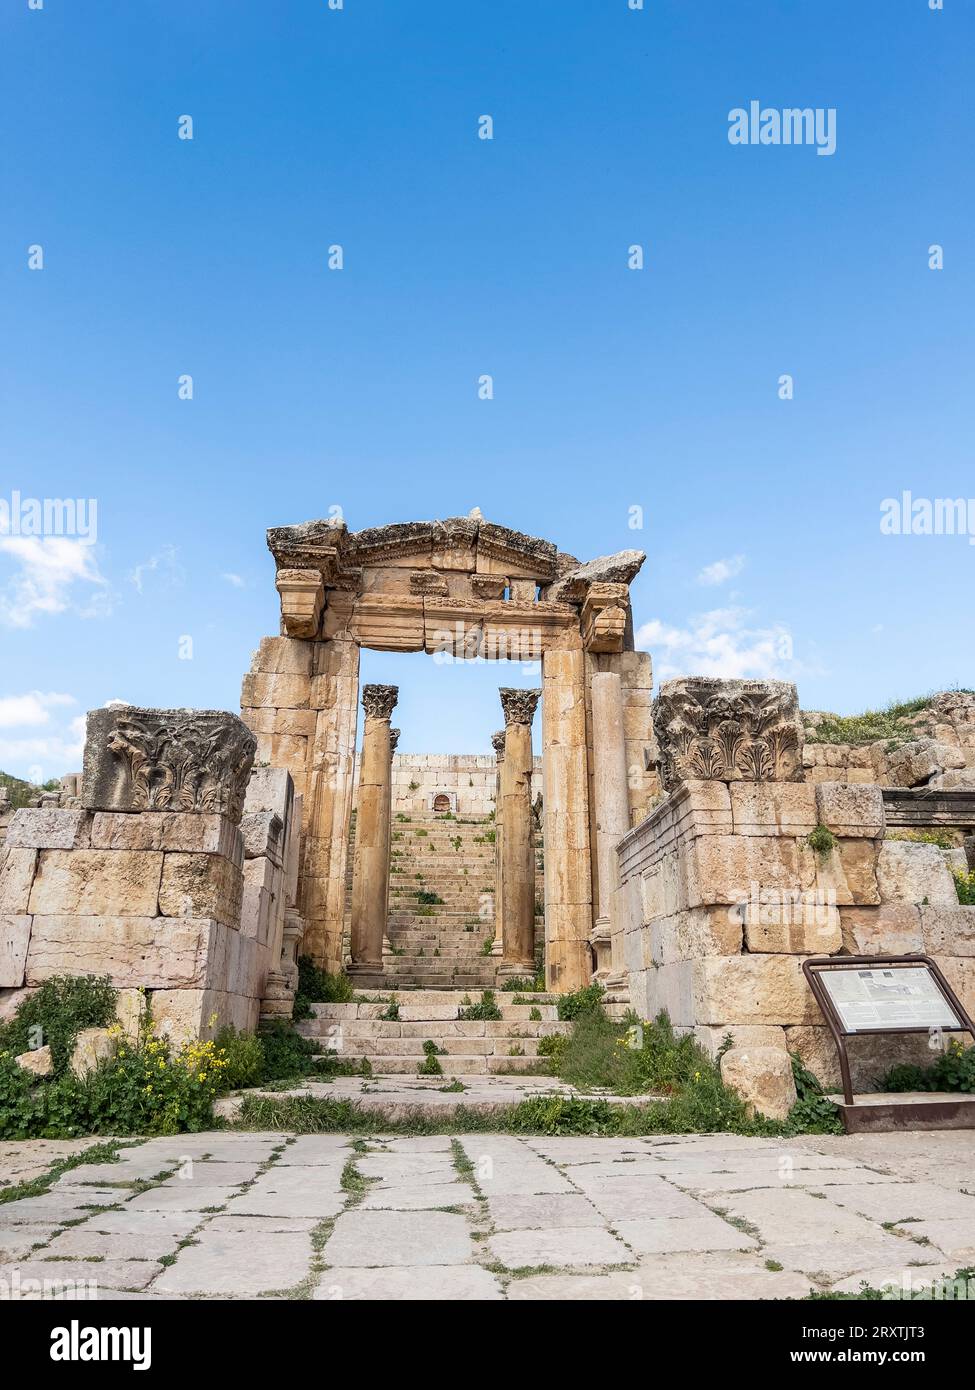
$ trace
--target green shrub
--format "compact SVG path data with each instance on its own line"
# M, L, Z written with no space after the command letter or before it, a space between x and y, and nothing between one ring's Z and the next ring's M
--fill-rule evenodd
M575 992L560 995L557 1000L557 1010L558 1018L563 1021L573 1021L602 1008L601 1002L604 991L603 986L596 981L591 984Z
M533 977L520 976L507 978L500 986L501 992L526 993L545 992L545 981L544 974L542 970ZM526 1002L517 1000L513 1002Z
M427 890L419 890L416 895L418 903L422 905L434 905L443 904L444 900L440 895L435 892Z
M482 1021L498 1021L502 1019L503 1015L497 1004L494 990L486 990L482 992L481 1001L466 1008L461 1008L458 1012L458 1020Z
M423 1061L418 1065L417 1070L418 1075L443 1075L443 1070L437 1055L442 1052L433 1040L426 1040L423 1045L425 1056Z
M943 1052L930 1067L905 1064L893 1067L879 1080L880 1089L887 1091L949 1091L975 1092L975 1046L965 1047L959 1041L951 1039Z
M839 1111L835 1104L828 1099L816 1077L806 1069L801 1060L796 1054L791 1054L792 1069L797 1093L797 1100L790 1112L787 1122L795 1132L824 1134L843 1133L843 1126Z
M277 1020L266 1027L258 1036L265 1056L261 1078L262 1083L299 1077L313 1073L316 1069L316 1061L318 1054L312 1041L298 1034L287 1020Z
M266 1057L264 1047L260 1038L252 1034L240 1033L231 1025L219 1031L214 1040L217 1051L223 1057L225 1065L222 1071L222 1090L234 1090L259 1085L267 1079L265 1072Z
M807 838L807 842L819 858L826 859L831 856L837 845L836 836L825 826L819 823Z
M887 832L886 837L889 840L928 844L946 850L959 847L959 837L956 832L945 830L938 831L934 830L901 829Z
M293 1011L293 1019L300 1020L311 1017L313 1012L310 1006L314 1003L336 1003L355 1002L356 992L352 982L344 973L332 974L322 970L310 957L302 956L298 958L298 982Z
M14 1018L0 1028L0 1049L16 1055L43 1045L50 1046L55 1075L60 1075L68 1066L78 1033L84 1029L109 1026L116 1018L117 991L113 988L108 977L80 976L56 976L46 981L36 992L21 1002Z
M806 743L834 743L860 745L884 739L900 742L917 737L917 729L906 720L930 706L932 696L927 695L907 702L893 702L878 710L870 710L858 715L848 716L826 715L814 729L806 733Z
M952 870L958 898L960 904L975 906L975 871L966 874L959 870Z

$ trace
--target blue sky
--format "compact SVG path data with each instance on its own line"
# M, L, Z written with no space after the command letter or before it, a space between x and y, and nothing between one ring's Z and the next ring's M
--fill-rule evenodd
M637 545L650 557L633 589L636 622L661 674L701 671L794 678L804 706L848 711L973 679L969 637L975 552L965 536L881 536L880 502L905 490L927 498L972 496L972 5L955 0L932 12L926 0L649 0L636 12L623 0L343 0L210 0L194 6L151 0L4 0L0 28L4 70L0 288L3 306L0 496L97 498L98 544L0 535L0 768L49 776L80 765L79 715L108 700L237 708L241 676L261 635L277 631L277 604L264 529L342 510L351 528L469 511L551 539L583 559ZM364 678L400 681L401 751L484 751L500 716L496 685L535 683L520 667L436 668L428 659L365 654ZM730 145L728 112L754 100L766 107L836 108L837 148ZM627 269L630 245L645 247L645 269ZM480 375L494 377L494 400L477 398ZM930 245L944 246L944 270L929 270ZM343 246L344 269L326 267L331 244ZM477 138L483 114L494 117L494 140ZM30 246L43 247L43 270L27 269ZM182 115L193 116L193 141L177 138ZM181 375L193 376L193 400L178 399ZM783 374L794 377L794 399L778 397Z

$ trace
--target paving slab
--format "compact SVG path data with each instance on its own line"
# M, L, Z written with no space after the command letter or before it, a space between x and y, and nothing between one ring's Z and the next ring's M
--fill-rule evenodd
M913 1259L930 1260L932 1251L892 1235L885 1235L880 1227L875 1227L876 1234L867 1239L855 1240L825 1239L819 1242L811 1241L804 1244L777 1244L772 1242L762 1246L762 1256L782 1265L784 1269L803 1272L811 1276L818 1275L837 1278L882 1265L900 1262L905 1268Z
M605 1227L607 1221L586 1196L575 1193L553 1193L528 1195L505 1195L490 1198L488 1204L491 1222L497 1231L510 1231L537 1228L588 1227Z
M55 1225L35 1225L26 1224L0 1230L0 1262L21 1259L31 1254L36 1244L45 1244L59 1228ZM0 1208L0 1220L4 1209Z
M475 1193L469 1184L460 1182L418 1185L414 1184L378 1184L369 1188L358 1208L364 1210L431 1210L451 1206L465 1206L476 1201Z
M763 1240L779 1244L819 1244L831 1239L851 1241L858 1239L868 1240L878 1233L878 1226L848 1208L839 1206L828 1197L816 1197L806 1190L790 1186L738 1193L724 1194L717 1203L729 1216L746 1222L757 1230Z
M609 1231L597 1226L519 1229L493 1235L486 1244L491 1256L510 1269L548 1265L568 1267L583 1267L593 1265L616 1265L630 1263L634 1257L627 1247Z
M76 1259L82 1258L93 1259L104 1258L111 1261L158 1260L174 1251L181 1237L171 1232L159 1232L151 1235L145 1232L108 1234L91 1228L91 1223L87 1222L80 1226L70 1228L56 1237L40 1252L45 1260L49 1257Z
M335 1134L300 1136L275 1159L275 1166L317 1166L323 1163L330 1163L340 1156L343 1163L347 1158L356 1156L347 1136Z
M314 1300L325 1301L368 1300L399 1301L498 1301L503 1298L501 1284L495 1275L476 1265L430 1265L366 1269L347 1267L333 1267L326 1272L321 1283L312 1295Z
M3 1226L7 1227L25 1222L36 1224L59 1224L85 1218L88 1214L85 1208L92 1205L112 1205L124 1201L128 1194L120 1189L108 1192L98 1189L65 1189L6 1203L1 1209Z
M226 1205L227 1213L233 1215L249 1215L313 1217L320 1219L338 1214L348 1197L340 1188L342 1161L333 1161L330 1165L312 1168L304 1166L275 1167L264 1174L243 1194L236 1194Z
M302 1282L310 1272L312 1255L311 1239L307 1233L272 1232L261 1235L250 1232L213 1231L208 1227L201 1233L198 1243L185 1247L178 1253L175 1263L167 1267L153 1285L154 1291L163 1293L237 1295L255 1294L288 1289Z
M665 1216L643 1219L619 1221L614 1223L617 1233L637 1255L690 1251L746 1250L758 1247L758 1242L752 1236L714 1215L704 1214L676 1218Z
M846 1186L841 1192L831 1193L831 1200L874 1220L884 1223L924 1220L928 1221L949 1220L953 1222L966 1220L975 1225L975 1197L952 1191L933 1183L917 1182L893 1182L884 1185Z
M436 1265L465 1263L473 1258L475 1252L465 1217L458 1214L431 1211L417 1212L352 1210L339 1216L322 1252L322 1257L328 1265L349 1267Z
M203 1213L197 1211L133 1210L130 1203L120 1209L93 1214L83 1226L74 1228L101 1232L107 1235L128 1234L140 1235L148 1239L159 1237L172 1238L174 1243L186 1236L206 1218Z
M135 1211L204 1211L223 1207L237 1192L237 1188L232 1186L217 1186L183 1181L172 1185L161 1185L130 1199L126 1208Z
M45 1286L53 1290L55 1286L73 1287L81 1283L98 1288L129 1289L144 1289L164 1266L152 1261L110 1260L95 1261L83 1260L72 1261L66 1260L46 1261L36 1258L31 1261L22 1263L17 1268L21 1287L26 1279L46 1281Z
M932 1246L946 1254L954 1257L967 1266L975 1260L975 1220L966 1215L957 1219L945 1219L927 1220L898 1227L899 1231L914 1239L922 1239L930 1242Z
M198 1159L190 1157L180 1164L176 1171L160 1185L168 1187L184 1184L198 1184L202 1186L218 1186L222 1187L239 1186L254 1180L259 1173L261 1165L256 1162L220 1162Z

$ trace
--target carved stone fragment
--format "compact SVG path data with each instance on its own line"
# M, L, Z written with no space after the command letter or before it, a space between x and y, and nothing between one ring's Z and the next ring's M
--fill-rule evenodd
M669 790L686 780L803 781L801 727L795 685L777 681L724 680L704 677L678 679L664 682L653 708L653 724L659 748L659 765L664 786Z
M239 825L257 739L238 717L222 711L166 710L114 705L88 713L82 794L82 804L89 810L125 812L164 811L223 814Z

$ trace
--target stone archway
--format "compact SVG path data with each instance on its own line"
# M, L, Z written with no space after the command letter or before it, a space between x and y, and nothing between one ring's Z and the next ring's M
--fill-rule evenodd
M634 651L628 587L646 557L633 549L582 564L549 542L486 521L476 513L442 521L401 523L350 533L344 523L321 521L271 529L266 540L276 563L282 636L263 640L242 689L242 717L258 737L258 761L288 768L304 801L300 901L306 924L305 950L331 971L342 966L342 931L357 722L360 648L542 662L546 978L550 988L570 991L591 979L591 949L609 941L609 905L617 882L609 851L631 825L642 819L658 784L649 770L651 677L650 655Z

